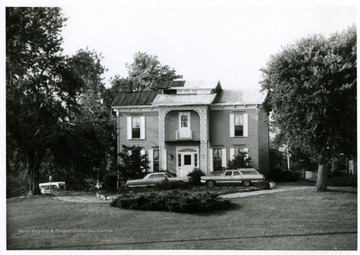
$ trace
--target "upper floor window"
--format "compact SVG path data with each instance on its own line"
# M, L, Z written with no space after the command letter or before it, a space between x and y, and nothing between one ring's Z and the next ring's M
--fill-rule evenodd
M244 118L243 114L235 114L234 117L234 122L235 136L243 136L244 132Z
M190 116L186 115L181 115L181 127L188 127L188 123L189 121L188 117Z
M127 138L130 139L145 139L145 116L128 116L127 119Z
M248 135L248 114L246 113L239 113L241 112L237 113L230 114L230 137L247 137Z
M133 117L132 118L132 138L140 138L140 134L141 124L140 116L135 116Z

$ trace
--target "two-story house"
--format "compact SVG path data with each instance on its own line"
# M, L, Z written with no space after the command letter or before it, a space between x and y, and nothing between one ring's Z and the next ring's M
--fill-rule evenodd
M227 162L241 151L246 152L251 159L251 165L266 176L269 170L269 145L268 114L263 106L266 94L253 90L228 90L222 89L220 82L192 81L170 81L162 83L158 91L120 92L116 97L112 106L117 115L117 146L119 152L123 145L138 145L143 147L142 153L147 155L150 163L150 172L163 171L167 170L181 177L185 176L195 168L202 170L207 175L215 174L228 166Z

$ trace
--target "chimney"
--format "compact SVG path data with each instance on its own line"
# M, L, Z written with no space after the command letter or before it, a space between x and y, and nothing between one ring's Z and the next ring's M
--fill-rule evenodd
M120 91L123 91L129 93L133 92L133 88L132 90L133 85L131 80L126 79L122 79L121 82L120 87Z

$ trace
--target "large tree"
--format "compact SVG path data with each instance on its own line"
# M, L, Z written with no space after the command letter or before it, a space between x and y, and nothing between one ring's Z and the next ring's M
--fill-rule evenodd
M357 80L356 75L357 66L356 57L357 48L356 39L356 27L352 26L342 33L335 33L327 38L320 35L315 35L301 39L294 44L288 46L276 55L272 56L266 67L262 69L263 75L262 85L263 89L268 91L268 102L272 108L275 125L280 129L283 139L290 147L298 149L307 155L313 155L318 165L318 177L316 185L318 191L326 191L327 187L326 177L327 173L327 166L331 159L342 153L351 156L356 156L356 147L357 135L356 110L357 106L356 95Z
M14 141L25 157L29 181L29 194L39 194L39 168L54 135L60 124L69 119L68 113L77 107L76 100L79 90L84 84L69 66L68 59L61 54L61 48L62 38L60 34L65 19L60 8L7 8L6 10L6 87L7 143Z
M142 90L156 90L158 85L162 81L170 81L175 79L182 78L182 75L177 75L175 69L171 68L167 65L162 65L158 59L158 57L154 55L150 55L146 53L141 52L137 52L134 56L134 62L126 65L129 74L129 78L132 83L132 89L137 91Z
M75 74L80 78L83 83L83 88L77 98L79 108L75 111L69 112L70 120L59 127L52 143L51 149L54 155L54 160L58 169L64 169L67 188L80 189L84 188L85 178L100 178L106 171L108 167L116 158L116 150L114 142L116 137L115 122L112 117L108 108L103 99L105 91L102 75L106 69L101 63L102 57L94 51L80 49L74 56L69 58L68 64Z

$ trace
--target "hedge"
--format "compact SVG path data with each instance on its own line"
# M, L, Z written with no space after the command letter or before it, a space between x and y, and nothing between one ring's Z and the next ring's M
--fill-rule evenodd
M219 194L207 192L208 191L197 191L171 190L171 191L140 193L133 193L123 194L111 202L111 206L126 209L138 210L159 211L182 212L209 212L211 211L228 209L231 205L230 200L225 200L219 197Z

